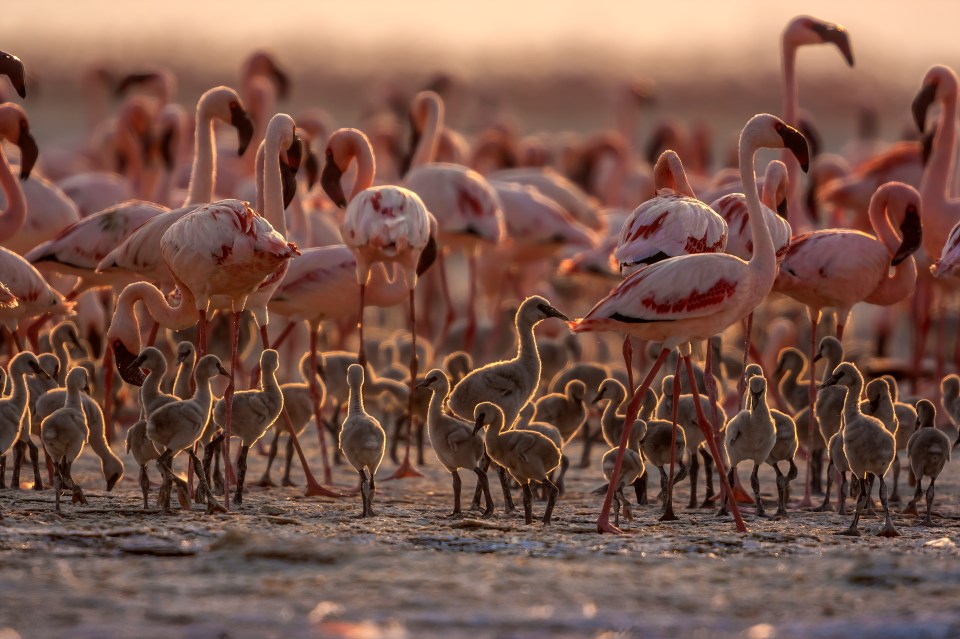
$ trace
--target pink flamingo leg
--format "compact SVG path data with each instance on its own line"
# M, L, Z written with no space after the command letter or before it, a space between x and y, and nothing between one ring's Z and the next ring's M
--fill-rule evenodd
M715 429L711 423L707 421L700 403L700 398L691 362L689 356L683 356L693 398L693 402L697 412L698 424L707 441L710 452L714 459L720 479L721 487L725 494L735 495L728 481L726 468L715 438ZM736 527L738 532L745 533L747 529L740 514L736 499L730 499L729 503L730 509L734 517Z
M235 372L239 364L239 334L241 313L233 310L231 328L231 364L229 380L224 396L225 408L223 454L223 462L227 471L231 469L230 446L232 434L232 401L235 389ZM229 498L231 477L229 472L225 472L224 483L224 507L229 513L230 507L230 502Z
M113 399L113 378L115 366L112 360L112 348L109 343L105 346L102 364L104 371L104 397L103 414L105 434L108 444L112 444L114 437L114 431L112 419Z
M365 301L365 284L360 284L360 318L358 324L359 349L358 350L358 364L366 369L367 361L365 353L364 332L364 325L363 321Z
M261 373L259 362L259 360L251 372L249 384L248 388L255 388L259 385ZM262 351L271 348L268 330L268 326L265 324L260 327L260 331L262 346ZM263 444L258 440L258 446L262 449Z
M157 338L160 326L158 321L154 320L153 322L148 336L147 343L148 346L154 346Z
M275 350L279 349L279 348L286 340L292 332L292 331L296 326L296 322L290 320L287 324L283 330L280 334L275 340L271 346Z
M321 452L325 483L332 484L332 475L323 424L321 417L320 394L316 379L317 361L317 334L319 329L318 325L310 324L310 346L311 368L312 373L309 378L311 399ZM302 453L295 434L291 428L292 438L300 456L307 482L307 487L304 495L335 496L341 496L320 485L314 478L307 465L306 460Z
M598 533L605 533L622 534L622 530L610 523L609 518L614 492L619 483L620 473L623 458L633 424L637 417L642 399L669 354L668 349L663 349L640 386L633 395L627 407L622 434L615 463L601 511L597 521L597 527Z
M19 333L19 329L16 329L11 332L11 334L18 353L24 351L23 343Z
M745 343L743 355L743 369L744 373L738 381L738 394L740 397L740 404L743 405L743 399L746 388L745 377L745 371L749 361L751 344L751 336L753 320L753 313L751 312L745 320Z
M928 277L918 277L917 290L913 298L913 313L917 329L914 333L914 339L911 371L910 375L912 386L912 390L915 394L919 394L919 381L927 339L930 327L930 294L932 288Z
M813 448L813 442L815 419L816 388L814 359L816 355L817 345L816 334L821 315L820 310L809 309L811 325L811 335L809 357L810 366L808 400L809 404L808 419L808 438L809 446L804 497L798 505L801 508L812 507L811 493L812 483Z
M477 284L477 272L475 251L471 249L468 253L468 271L469 285L468 308L467 324L464 336L464 350L469 353L473 353L473 345L477 328L476 308Z
M404 459L395 472L386 480L392 480L417 477L424 477L423 473L417 470L410 461L410 453L412 438L412 429L414 416L413 412L414 396L418 372L418 355L416 345L416 326L414 290L412 287L409 294L412 349L410 364L410 377L407 413L407 438Z
M446 305L447 311L437 344L442 345L445 341L455 317L455 313L448 283L445 262L444 251L439 251L437 257L438 267L438 272L441 284L441 289Z
M634 384L633 361L633 352L632 337L628 334L624 339L622 350L623 356L628 378L628 388L631 389L635 388Z
M198 323L197 348L196 361L198 362L207 352L207 314L205 309L200 309Z
M659 521L675 521L679 518L674 514L672 494L674 481L676 446L676 436L678 412L678 406L680 394L680 388L681 358L678 356L675 370L673 388L671 447L670 467L665 498L664 511Z

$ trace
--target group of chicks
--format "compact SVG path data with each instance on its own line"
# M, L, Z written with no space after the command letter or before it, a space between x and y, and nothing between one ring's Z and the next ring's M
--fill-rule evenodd
M700 424L708 414L718 427L731 487L739 464L752 461L750 483L758 517L765 514L758 473L761 465L770 464L776 475L777 517L786 516L790 484L799 474L794 460L799 447L811 452L812 482L820 484L822 451L830 456L825 497L819 510L828 510L834 471L840 476L840 514L844 514L849 472L857 505L848 533L856 536L862 510L872 507L871 490L876 480L886 520L881 535L895 536L884 475L893 465L895 494L899 468L897 451L906 450L918 488L907 509L915 513L923 477L928 477L925 523L930 524L935 482L954 447L947 435L934 427L936 408L927 399L908 404L897 401L897 382L891 378L872 379L867 385L855 364L844 361L840 341L828 336L821 341L817 357L828 364L822 383L813 387L801 377L808 363L797 349L783 349L771 379L788 414L770 407L767 378L759 364L749 364L743 372L742 409L729 419L711 394L693 394L670 374L662 378L659 395L649 388L627 441L613 495L615 518L634 518L624 488L633 484L639 505L646 504L648 467L659 470L663 521L676 519L671 502L674 484L690 476L690 508L707 507L714 498L712 460ZM590 404L603 404L598 433L609 448L601 461L605 477L611 477L623 431L628 388L619 370L584 361L551 372L550 357L533 328L547 318L567 318L541 296L526 299L516 313L517 356L475 369L465 352L448 356L443 365L416 379L413 414L422 420L437 458L453 479L453 515L462 514L460 469L472 470L478 478L472 506L488 517L495 509L487 475L490 464L497 468L506 512L514 511L510 478L522 488L525 522L532 523L533 485L542 486L547 504L542 521L549 525L570 461L564 451L571 440L582 433L586 460L594 434L589 433ZM341 402L335 399L334 418L320 425L338 434L338 450L359 475L363 517L374 516L375 478L386 451L387 435L379 420L365 408L364 397L393 396L402 407L409 397L409 386L358 364L351 353L326 353L315 362L308 354L299 361L303 382L279 384L280 356L269 348L261 354L259 387L233 394L232 436L241 439L233 501L242 504L249 448L273 428L268 467L257 485L273 486L270 471L282 432L302 433L316 412L312 392L325 383L327 396L347 394L346 415L339 423ZM216 398L211 384L217 375L229 375L216 355L208 354L198 359L189 341L177 345L177 368L170 394L160 389L169 365L161 350L147 346L134 363L148 372L139 393L140 419L127 431L126 448L138 463L145 510L149 505L148 463L154 461L163 478L156 502L167 513L174 491L182 508L204 502L208 513L224 510L217 497L225 487L219 459L225 446L225 400ZM50 354L19 353L11 360L0 407L0 471L5 470L6 452L14 451L14 486L18 486L23 454L29 449L37 488L42 488L37 449L30 436L38 436L53 466L57 512L62 490L71 490L73 503L87 503L81 488L71 476L71 466L87 442L100 457L108 491L118 482L124 467L106 442L103 416L89 386L96 369L70 355L68 347L78 344L75 326L65 321L50 332ZM174 457L185 450L198 483L195 493L172 468ZM944 405L960 402L960 379L953 375L943 381ZM698 505L697 482L701 457L706 485L706 499ZM288 445L283 483L289 486L293 437ZM726 514L729 495L721 496L719 514ZM811 394L815 396L813 421L808 414ZM696 386L708 387L702 370Z

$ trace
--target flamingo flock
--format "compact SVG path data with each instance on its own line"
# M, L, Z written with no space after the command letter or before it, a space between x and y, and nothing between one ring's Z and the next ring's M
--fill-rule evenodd
M958 75L946 65L930 68L905 111L917 125L912 139L893 144L848 144L842 153L822 153L816 128L801 109L797 79L798 49L829 44L854 68L851 36L841 25L799 15L782 32L783 112L747 118L729 166L710 167L709 133L670 119L656 129L644 158L633 147L633 110L648 103L653 88L634 84L620 97L617 123L583 139L547 133L522 138L507 121L457 131L447 116L445 81L408 95L387 94L357 128L336 128L325 111L277 112L294 85L271 54L256 50L243 62L238 87L212 86L193 105L178 102L176 74L162 67L129 71L115 88L120 103L112 120L95 99L88 133L79 141L38 146L30 122L29 64L0 51L0 70L23 101L0 106L0 339L0 487L6 487L6 454L14 456L9 490L19 491L21 466L31 464L34 490L53 490L53 509L82 508L99 497L73 465L87 446L98 456L107 492L123 486L124 464L136 463L144 512L171 515L203 505L208 516L248 508L275 486L270 473L281 436L288 437L283 487L296 486L291 466L295 450L308 496L338 501L359 492L361 518L388 517L377 498L378 482L422 477L427 444L452 480L452 517L514 517L513 492L520 489L526 525L542 499L542 525L564 526L573 447L582 446L577 474L597 482L597 532L621 534L639 509L658 508L665 523L714 508L718 525L762 529L769 518L810 517L829 508L834 485L841 514L854 503L847 535L859 535L876 488L885 519L876 534L895 538L925 497L924 525L935 525L935 482L950 458L960 418L960 346L946 358L942 327L933 350L926 342L934 318L943 322L960 276L960 205L952 196L957 148ZM903 464L917 490L902 512L895 512ZM764 501L764 465L773 472L777 511L768 516ZM248 466L259 465L268 431L272 441L261 481L246 482ZM462 504L461 468L478 477L471 505ZM359 487L336 483L334 468L347 463L357 472ZM675 512L673 495L688 480L689 508ZM87 84L102 93L109 76L91 68ZM599 464L590 465L593 442L608 444ZM892 331L905 331L908 346L890 348ZM648 475L659 471L659 495L650 499ZM780 157L758 166L763 149L775 149ZM696 484L702 471L708 492L700 504ZM317 447L300 444L312 422ZM497 469L499 492L489 489L490 467ZM412 130L408 147L400 136L404 118Z

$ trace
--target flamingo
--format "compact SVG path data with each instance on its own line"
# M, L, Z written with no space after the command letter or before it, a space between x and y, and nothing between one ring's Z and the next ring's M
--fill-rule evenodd
M861 301L883 305L892 305L911 295L915 287L917 271L913 253L920 247L922 239L919 193L909 185L894 182L883 185L870 200L869 217L877 237L855 230L831 229L810 232L795 236L781 264L774 290L792 297L807 306L811 324L810 362L815 357L817 327L823 307L835 309L837 317L837 338L841 339L851 308ZM811 472L808 464L806 493L801 505L809 505ZM816 390L811 383L809 405L813 407ZM812 411L807 424L812 437L814 422ZM891 216L900 228L900 238L891 226ZM887 276L892 267L895 271L892 277Z
M482 245L498 245L504 237L504 217L496 192L485 178L467 167L456 164L434 162L439 133L442 128L444 106L440 96L430 91L423 91L414 98L410 112L415 134L415 143L409 169L404 178L404 184L421 199L427 210L436 217L437 229L436 239L442 249L438 255L442 288L447 305L447 314L442 334L446 335L455 317L448 288L443 253L447 248L460 249L467 253L470 287L468 298L468 319L464 348L470 351L476 331L476 253Z
M409 291L411 348L408 412L408 428L412 428L414 394L418 369L416 338L415 289L418 277L431 265L436 256L437 222L418 195L409 189L393 186L371 186L375 170L375 161L369 140L359 130L342 128L332 134L328 140L322 181L324 188L336 205L347 208L340 233L356 258L356 276L360 286L359 363L366 366L363 332L363 316L365 289L371 274L371 264L378 262L399 264ZM357 177L347 204L339 178L355 157L358 164ZM405 459L392 477L396 479L422 475L409 463L409 436Z
M795 129L770 114L758 114L746 123L740 138L739 155L741 178L747 200L755 251L749 262L727 254L696 254L667 259L636 271L616 287L583 318L569 323L573 332L618 331L663 344L659 356L628 405L617 458L597 525L599 532L621 532L608 521L613 494L618 481L623 454L642 399L671 350L680 347L698 414L698 420L718 469L724 490L731 494L713 429L702 412L690 357L690 342L707 340L746 316L769 295L776 277L776 259L772 239L761 209L754 170L754 158L759 148L786 148L795 154L803 169L809 164L806 139ZM746 531L735 501L731 500L732 511L739 531Z
M12 54L0 51L0 75L7 76L17 93L22 99L26 99L25 68L20 58Z
M0 105L0 140L5 140L17 145L21 153L19 177L23 182L28 179L39 154L37 145L31 134L28 119L23 109L17 105L10 103ZM27 217L27 204L22 186L15 178L1 146L0 149L0 183L6 202L5 207L0 217L0 245L6 246L21 230Z
M49 285L39 272L21 256L0 246L0 270L7 293L14 296L17 303L12 305L0 305L0 325L4 326L11 332L18 350L23 351L23 346L19 331L19 325L26 320L45 314L56 316L70 313L73 308L73 303L65 299L63 295Z
M140 226L98 264L97 271L121 270L136 274L149 281L169 287L174 281L161 255L160 240L164 233L177 221L204 203L211 202L214 198L216 155L214 135L214 121L218 120L230 124L238 131L238 155L244 155L253 133L253 126L236 92L228 87L221 86L209 90L202 95L196 106L196 133L194 143L194 154L187 198L181 207L155 218Z
M838 48L849 67L854 67L854 58L848 33L842 26L808 16L797 16L789 22L782 34L781 40L782 70L784 86L783 97L784 101L783 112L784 122L795 127L799 127L799 93L796 72L796 57L798 48L805 45L832 44ZM798 166L788 153L784 152L782 159L788 169L788 220L794 232L811 231L813 224L804 212L800 176L798 172Z

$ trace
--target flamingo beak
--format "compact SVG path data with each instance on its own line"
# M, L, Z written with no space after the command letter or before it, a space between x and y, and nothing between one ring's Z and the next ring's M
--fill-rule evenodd
M603 392L599 392L594 398L591 402L591 405L595 405L598 404L601 399L603 399L605 393Z
M21 125L18 139L16 143L21 153L20 179L24 181L28 179L39 155L39 150L36 142L30 132L29 127L24 121Z
M107 488L107 492L110 492L116 485L122 476L121 473L116 473L107 480L106 484Z
M473 434L477 434L482 428L484 424L483 414L482 413L475 418L475 423L473 431Z
M272 59L269 60L270 67L269 72L272 80L275 82L277 90L277 97L281 100L286 100L289 96L291 87L291 83L288 74L278 67Z
M188 357L188 353L184 352L178 353L178 354L176 362L178 366L179 365L183 363L186 359Z
M567 316L554 307L549 305L544 309L546 316L560 319L563 321L568 322L571 320Z
M436 260L438 253L438 246L435 237L431 234L428 239L428 241L423 250L421 251L416 270L417 276L419 277L429 269Z
M897 266L916 251L919 249L922 241L922 228L919 214L915 205L912 204L907 207L904 219L900 226L902 238L901 244L897 252L891 261L891 266Z
M401 175L405 176L411 167L412 161L420 142L421 134L417 122L412 113L410 119L411 129L410 144L407 154L402 158L400 168Z
M927 114L930 107L934 103L938 86L934 83L923 86L912 102L911 107L911 111L918 128L922 134L925 130L925 126Z
M308 148L307 155L304 165L305 169L308 189L312 189L319 179L321 170L320 169L319 161L316 154L309 150L309 142L305 142Z
M252 121L243 107L236 103L230 105L231 119L231 125L237 130L238 138L238 156L243 156L247 149L253 137L254 131L254 126Z
M0 52L0 75L6 75L9 79L20 97L26 98L25 73L25 69L21 60L16 56L4 52Z
M29 366L34 372L37 375L44 379L49 379L52 377L35 362L29 362Z
M843 26L833 24L815 23L811 27L821 38L823 42L834 44L840 51L849 67L854 67L854 58L849 38L849 34Z
M299 138L295 138L291 147L287 152L287 159L285 160L281 155L280 162L281 183L283 198L284 210L291 204L296 194L298 183L297 185L296 175L300 166L302 147Z
M174 150L175 131L173 127L168 127L163 130L160 136L159 148L164 168L169 172L173 172L175 163Z
M822 389L835 385L836 385L840 378L840 376L834 373L818 387Z
M324 191L333 203L340 208L346 208L347 202L340 181L343 173L341 169L337 164L333 156L332 151L328 148L326 152L325 164L321 176L321 185Z
M137 358L121 341L115 340L112 345L115 360L118 371L122 379L131 385L142 386L145 380L145 375L138 367L133 365Z
M814 364L824 358L823 357L822 351L818 351L814 357L813 360Z
M936 127L921 137L922 164L925 168L932 152L933 141L936 133Z
M807 173L809 166L809 149L807 141L799 131L788 125L784 125L778 132L783 141L784 148L789 149L796 158L802 170Z
M141 354L134 359L130 364L131 367L139 368L147 358Z
M221 363L217 362L217 368L220 375L227 377L229 377L230 373L223 367Z

